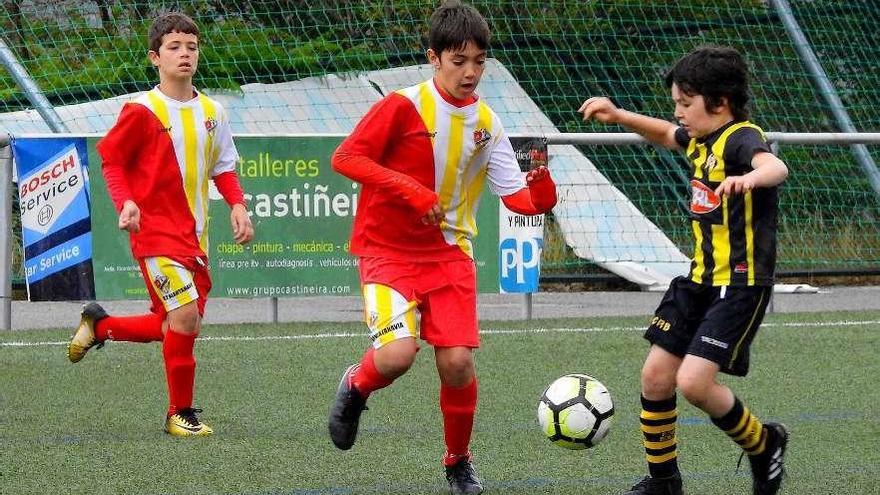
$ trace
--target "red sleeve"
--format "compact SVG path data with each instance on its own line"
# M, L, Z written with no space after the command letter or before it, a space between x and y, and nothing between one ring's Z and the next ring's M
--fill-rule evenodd
M335 171L359 183L387 190L389 194L394 195L410 204L417 212L426 213L438 200L436 193L421 184L410 176L382 166L379 162L388 146L392 146L398 135L402 119L409 118L406 112L411 112L411 103L404 97L395 93L384 98L374 105L358 124L354 130L340 145L332 156L331 165Z
M121 210L125 201L134 198L126 175L126 170L136 159L138 152L137 146L142 142L139 138L143 131L142 113L145 109L140 104L127 103L123 106L117 121L104 138L97 143L96 148L102 159L102 172L110 197L116 208L117 212Z
M533 215L547 213L555 206L557 201L556 188L555 184L550 176L549 172L539 173L537 177L533 174L537 171L533 170L529 175L532 179L527 179L528 186L508 196L502 196L502 200L506 207L512 211L524 215Z
M219 192L230 207L239 204L246 205L243 192L237 175L235 171L230 171L219 174L213 177L214 182Z

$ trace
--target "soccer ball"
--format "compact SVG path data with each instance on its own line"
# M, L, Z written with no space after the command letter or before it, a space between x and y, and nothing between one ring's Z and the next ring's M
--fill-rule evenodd
M590 376L583 374L569 374L561 377L550 384L544 392L538 404L538 420L543 432L554 444L573 450L580 450L594 446L606 436L611 425L614 411L612 399L607 389L601 382Z

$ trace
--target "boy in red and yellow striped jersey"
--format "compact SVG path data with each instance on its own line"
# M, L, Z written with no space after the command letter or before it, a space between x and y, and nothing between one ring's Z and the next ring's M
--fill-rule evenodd
M159 85L131 102L125 104L115 125L97 145L102 161L102 170L110 196L119 214L118 227L130 233L132 254L139 264L152 302L151 313L134 316L109 316L97 302L86 305L78 328L68 347L68 357L73 363L81 360L90 348L110 340L141 342L162 341L169 398L164 431L175 436L202 436L212 434L212 429L200 421L192 404L195 367L193 351L211 284L206 253L208 249L208 181L212 179L231 209L231 223L235 242L247 244L253 237L253 230L235 169L238 158L226 112L220 104L194 89L192 79L197 68L199 51L199 30L191 18L179 13L168 13L157 18L149 30L149 58L159 73Z
M483 488L472 467L469 446L477 399L473 350L480 345L476 309L476 272L471 238L476 234L475 213L485 181L512 211L530 215L548 212L556 203L555 186L546 167L533 170L523 179L511 145L498 117L475 92L486 61L489 33L487 22L473 7L449 1L434 12L430 21L428 58L435 70L434 78L390 94L374 105L334 154L331 165L338 172L363 185L353 229L351 251L360 258L360 273L366 318L373 342L359 363L348 368L343 375L329 419L330 436L338 449L352 448L360 417L369 394L388 385L411 368L418 350L417 336L434 346L436 366L440 377L440 407L443 417L446 451L443 461L452 493L480 493Z

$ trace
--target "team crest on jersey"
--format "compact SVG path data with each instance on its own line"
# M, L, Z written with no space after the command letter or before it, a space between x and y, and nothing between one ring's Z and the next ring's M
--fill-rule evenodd
M721 205L721 199L711 188L696 179L691 180L692 192L691 211L696 214L705 214L713 211Z
M205 119L204 123L206 130L209 132L213 131L217 126L217 122L214 118L210 118L206 120Z
M704 169L707 173L714 169L717 164L717 160L714 154L709 154L705 163L703 167Z
M488 143L491 139L491 135L488 130L480 128L482 129L475 129L473 132L473 138L475 146L478 150L483 149Z
M170 281L168 277L160 274L153 279L153 283L156 289L166 294L170 288Z

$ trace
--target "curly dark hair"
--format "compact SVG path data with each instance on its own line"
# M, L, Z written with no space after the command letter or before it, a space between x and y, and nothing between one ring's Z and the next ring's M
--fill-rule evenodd
M665 77L667 88L676 84L681 91L690 96L703 95L705 102L706 110L710 111L723 103L722 98L726 98L734 118L739 121L748 120L749 114L747 106L749 99L748 68L744 57L733 48L714 45L706 45L695 49L678 60Z

